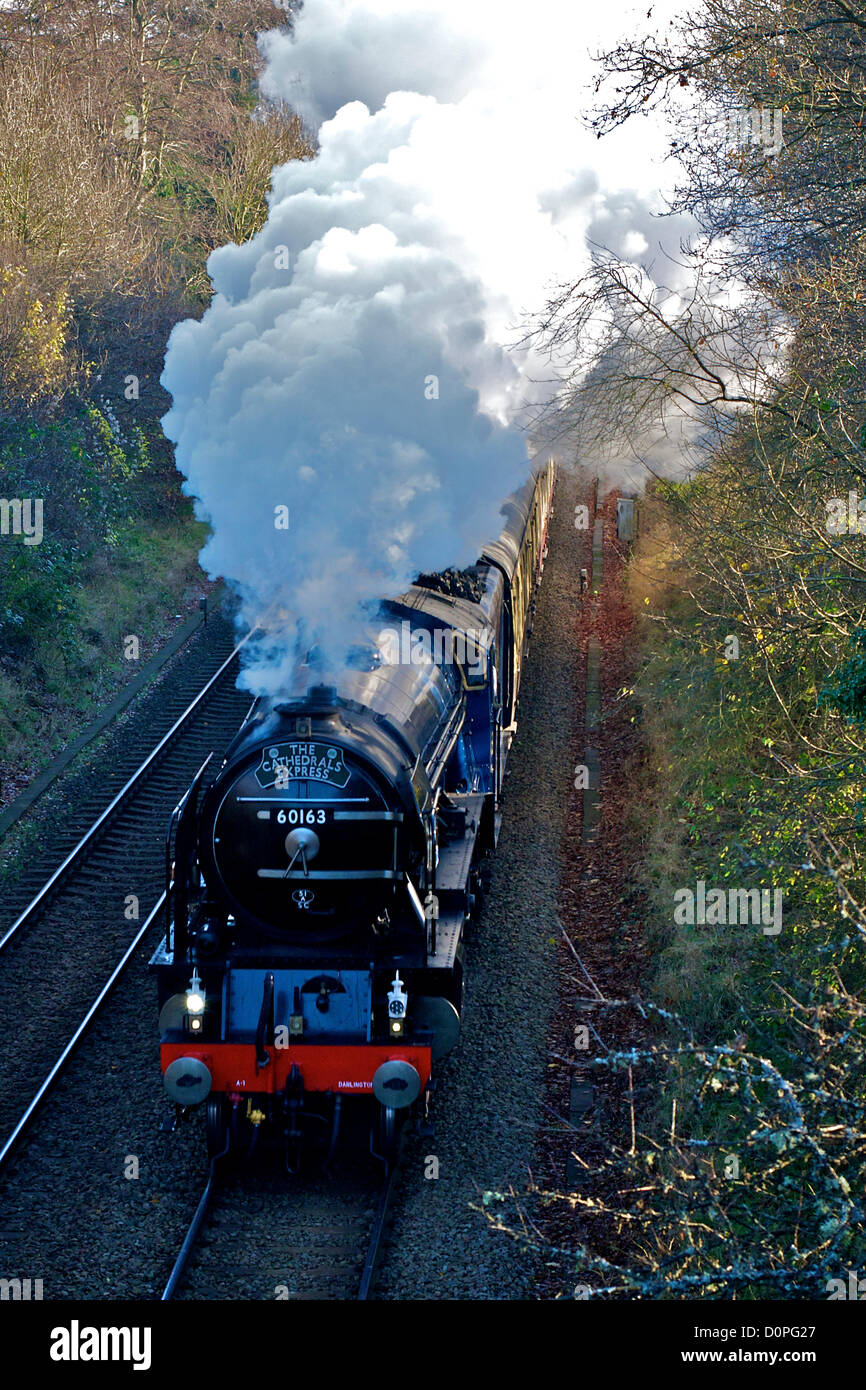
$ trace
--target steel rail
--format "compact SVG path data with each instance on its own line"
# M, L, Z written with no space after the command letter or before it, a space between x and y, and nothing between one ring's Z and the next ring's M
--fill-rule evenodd
M0 940L0 953L4 950L13 937L34 915L53 889L75 861L93 840L96 835L190 717L217 682L221 679L236 656L253 634L254 629L245 636L146 758L90 828L21 913Z
M207 1182L161 1297L161 1301L168 1301L172 1299L178 1287L195 1244L211 1202L216 1180L217 1165L229 1151L229 1141L227 1137L225 1148L211 1159Z
M166 895L164 891L127 948L124 954L64 1049L0 1150L0 1170L30 1123L37 1110L86 1032L131 959L134 953L163 906Z
M388 1207L395 1183L397 1171L397 1162L392 1162L380 1194L359 1287L357 1301L365 1301L369 1299L374 1276L380 1253Z

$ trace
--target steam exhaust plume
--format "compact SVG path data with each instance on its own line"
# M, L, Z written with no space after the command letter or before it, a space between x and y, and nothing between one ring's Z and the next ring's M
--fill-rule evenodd
M584 9L541 0L528 11L518 0L444 0L421 8L398 0L307 0L293 27L263 34L264 92L291 101L318 136L317 155L273 170L267 224L247 244L222 246L208 260L214 299L201 321L185 321L172 331L163 380L174 401L163 423L197 512L212 528L200 560L210 575L223 575L239 593L245 622L267 615L268 633L252 647L241 683L258 694L290 689L297 662L314 645L323 669L339 669L356 636L359 619L381 595L399 592L419 572L470 563L498 528L501 500L528 476L533 446L520 426L523 412L553 389L548 362L515 345L523 316L539 308L551 283L580 273L589 262L587 233L614 201L618 243L639 250L659 235L661 135L647 122L598 146L576 120L589 99L590 50L614 38L630 20L624 5L590 31Z

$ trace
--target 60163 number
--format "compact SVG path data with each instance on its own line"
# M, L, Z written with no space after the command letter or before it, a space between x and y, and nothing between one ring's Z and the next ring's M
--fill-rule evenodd
M278 824L301 825L324 824L326 820L326 813L324 809L291 808L287 810L281 809L277 814L277 820Z

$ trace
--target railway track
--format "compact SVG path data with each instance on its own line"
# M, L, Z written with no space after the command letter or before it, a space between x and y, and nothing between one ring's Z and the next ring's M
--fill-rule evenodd
M234 1181L223 1181L223 1158L212 1159L205 1187L164 1290L161 1301L230 1299L363 1300L370 1298L389 1213L389 1207L398 1168L394 1164L383 1181L382 1166L367 1155L351 1166L344 1158L342 1168L292 1182L278 1164L238 1175Z
M94 818L82 829L82 806L71 806L68 825L47 853L59 860L34 888L37 871L31 867L5 894L0 912L0 1025L15 1044L0 1056L0 1171L5 1167L29 1131L36 1134L36 1121L44 1101L60 1085L68 1062L86 1037L98 1030L98 1021L113 990L136 954L145 956L162 924L165 829L171 810L208 754L227 745L247 711L250 699L234 688L240 645L210 664L201 687L178 712L176 697L162 710L164 730L143 757L140 738L127 750L122 768L113 767L101 807L91 794L83 803ZM370 1295L394 1185L395 1168L383 1179L382 1164L364 1151L360 1159L337 1161L330 1173L290 1181L281 1165L238 1174L229 1185L215 1161L162 1298L366 1299ZM122 911L131 892L149 911L127 918ZM33 992L34 980L48 986L41 996ZM29 1054L26 1068L20 1068L23 1045Z
M0 1058L0 1165L7 1160L84 1035L91 1030L106 999L136 951L144 949L151 927L157 928L163 890L165 829L172 809L209 753L223 750L249 708L250 697L234 689L241 644L220 652L217 642L192 698L188 699L189 674L175 685L157 716L166 727L154 745L154 731L149 725L130 735L125 761L135 763L103 779L102 804L92 822L80 833L82 806L72 802L68 818L73 832L57 835L48 854L63 857L33 892L33 869L24 872L23 881L4 888L0 925L0 1025L5 1041ZM178 690L187 701L178 713ZM93 790L84 800L92 811ZM34 1079L43 1078L34 1095Z
M217 614L198 632L185 651L151 688L140 693L131 709L126 709L99 739L80 754L73 765L0 840L0 938L4 938L15 921L85 835L119 791L127 784L160 740L182 716L237 646L231 621Z

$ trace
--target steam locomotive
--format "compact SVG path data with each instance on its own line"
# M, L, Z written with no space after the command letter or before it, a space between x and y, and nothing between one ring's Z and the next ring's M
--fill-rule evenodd
M505 763L515 729L521 671L545 550L556 473L549 461L504 505L504 529L471 569L421 577L403 596L382 603L380 626L333 686L314 685L294 698L257 700L216 771L206 762L172 816L166 843L166 934L152 960L160 1003L161 1062L165 1088L179 1115L204 1102L210 1155L251 1150L264 1130L284 1146L291 1172L310 1144L334 1152L346 1098L364 1098L373 1122L373 1148L390 1163L402 1118L428 1100L434 1065L459 1039L465 929L481 908L485 854L495 846Z

